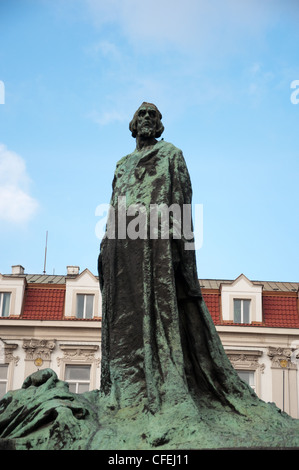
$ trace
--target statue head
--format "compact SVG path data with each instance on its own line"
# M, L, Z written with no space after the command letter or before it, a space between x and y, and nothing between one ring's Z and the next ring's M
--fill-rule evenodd
M137 110L134 115L132 120L129 125L129 128L132 133L132 137L137 137L138 135L142 135L145 137L152 137L156 138L160 137L164 130L164 127L161 121L162 115L158 109L155 105L151 103L143 102L141 106Z

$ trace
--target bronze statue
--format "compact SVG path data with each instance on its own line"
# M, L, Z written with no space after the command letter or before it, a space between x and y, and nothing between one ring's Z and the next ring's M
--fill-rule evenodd
M299 422L279 410L275 405L262 402L248 385L240 379L227 357L202 296L198 280L192 232L188 226L192 194L190 178L182 152L172 144L158 139L164 130L161 112L152 103L143 103L136 112L130 124L131 135L136 138L136 149L117 163L113 183L113 188L106 234L102 241L98 264L103 303L101 389L82 394L70 393L66 383L58 380L57 375L50 369L41 370L26 379L21 390L9 392L0 402L0 447L16 449L161 449L252 448L299 447Z
M144 207L147 212L154 207L171 207L175 204L183 210L183 205L191 205L192 192L189 174L182 152L170 143L155 139L163 133L162 115L155 105L144 102L136 112L130 126L132 136L136 138L136 150L118 162L114 177L112 198L114 234L113 238L103 237L99 260L99 275L101 280L103 300L102 341L102 388L106 394L113 394L116 407L123 407L142 402L153 413L161 408L163 402L176 402L193 399L199 408L213 403L236 407L234 395L249 397L252 401L257 399L251 388L241 381L228 360L202 296L198 280L194 250L185 250L186 241L182 230L173 237L174 220L170 220L169 237L163 239L159 230L155 238L150 237L149 216L145 220L147 230L142 230L143 238L130 239L127 233L125 238L118 238L118 234L125 231L117 226L117 221L125 219L119 217L119 211L125 212L130 207ZM126 206L118 206L125 198ZM127 228L131 219L127 217ZM176 224L176 229L183 229Z

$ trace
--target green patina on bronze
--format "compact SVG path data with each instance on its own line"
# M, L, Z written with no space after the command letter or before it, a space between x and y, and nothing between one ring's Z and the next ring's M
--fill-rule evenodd
M189 175L182 152L170 143L155 140L163 131L160 113L154 105L144 103L136 113L129 127L137 141L136 150L118 162L115 172L111 202L113 209L107 227L115 229L115 238L107 236L102 241L99 259L99 274L103 300L101 390L79 395L70 393L67 384L59 380L52 370L42 370L27 378L22 389L8 393L0 403L0 433L3 448L32 449L188 449L254 447L299 447L299 421L293 419L273 405L262 402L248 385L241 380L233 368L225 353L199 287L194 251L185 249L186 241L182 232L180 238L174 237L175 220L171 218L169 238L162 239L158 229L156 238L149 237L150 205L175 204L182 208L184 204L191 204L192 191ZM128 230L131 225L141 238L119 237L123 229L119 224L125 210L133 204L145 208L147 216L147 236L136 223L137 218L134 210L126 220ZM126 208L119 204L125 198Z

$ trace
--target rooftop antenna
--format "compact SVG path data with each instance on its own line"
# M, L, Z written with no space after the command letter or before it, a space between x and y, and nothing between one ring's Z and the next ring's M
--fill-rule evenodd
M46 263L47 251L48 235L48 231L46 231L46 241L45 250L44 265L44 269L43 274L46 274Z

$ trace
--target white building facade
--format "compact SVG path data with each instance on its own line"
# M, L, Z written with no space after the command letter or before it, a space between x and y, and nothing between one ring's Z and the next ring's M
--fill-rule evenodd
M0 275L0 398L9 390L19 389L28 375L40 369L49 367L55 371L59 379L67 381L72 392L79 393L100 388L101 345L101 297L98 280L87 268L82 273L77 266L67 266L67 274L62 276L35 275L25 274L23 266L13 266L11 274ZM235 281L199 280L203 295L229 358L241 377L251 385L262 400L274 403L294 418L299 418L299 326L298 295L299 283L272 283L251 281L241 274Z

